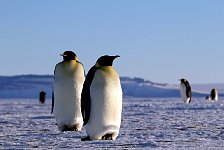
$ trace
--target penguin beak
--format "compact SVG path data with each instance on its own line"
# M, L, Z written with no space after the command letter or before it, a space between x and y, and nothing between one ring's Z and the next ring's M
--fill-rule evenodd
M59 55L64 57L65 56L68 56L63 53L61 54Z
M111 61L112 61L117 58L121 56L117 55L115 56L109 56L111 57Z
M65 55L63 52L62 54L59 55L63 57L65 57L69 55Z
M115 56L110 56L111 58L111 62L113 65L113 61L117 58L121 56L117 55Z
M113 59L120 57L119 55L115 55L117 56L113 56Z

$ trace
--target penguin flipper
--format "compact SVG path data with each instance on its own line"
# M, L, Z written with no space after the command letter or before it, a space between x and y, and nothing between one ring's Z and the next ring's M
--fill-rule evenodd
M54 87L53 85L52 96L52 102L51 115L53 113L54 105ZM54 81L55 79L55 75L56 69L58 65L58 63L55 67L54 72Z
M192 92L191 93L191 88L192 87L188 86L186 88L186 95L189 100L189 104L191 102Z
M52 102L51 115L53 113L54 105L54 92L52 90Z
M91 102L90 87L95 73L97 69L94 65L89 71L84 82L81 96L81 110L83 118L84 124L85 125L86 125L88 121L90 116Z
M189 98L191 98L192 94L191 92L191 88L188 82L183 83L185 84L186 88L186 96Z
M187 88L186 91L186 95L187 97L191 97L191 90Z
M85 125L86 125L88 121L90 116L91 102L89 90L83 90L82 94L83 93L81 97L82 97L81 100L81 108L84 124ZM83 96L84 95L86 96Z

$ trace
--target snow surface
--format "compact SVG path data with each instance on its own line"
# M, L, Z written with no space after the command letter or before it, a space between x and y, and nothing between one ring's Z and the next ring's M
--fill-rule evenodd
M210 102L203 99L193 99L191 104L184 104L180 98L164 98L142 99L131 99L124 99L123 105L122 122L120 133L118 137L115 141L81 141L80 139L86 135L84 127L81 132L60 132L57 128L54 117L50 114L51 108L51 101L48 99L46 104L39 104L38 100L30 99L4 99L0 100L0 149L76 149L105 149L128 149L132 148L141 149L224 149L224 108L223 99L215 102Z

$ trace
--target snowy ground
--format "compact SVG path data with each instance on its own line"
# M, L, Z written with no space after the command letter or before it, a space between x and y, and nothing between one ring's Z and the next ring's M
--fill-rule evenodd
M79 140L86 135L84 127L81 132L59 132L55 124L55 119L50 113L51 105L49 101L45 104L41 104L36 100L0 100L0 149L73 149L77 148L84 149L101 149L105 148L124 149L134 148L139 149L207 149L224 149L224 101L222 100L215 102L209 102L203 99L193 99L193 103L186 105L178 98L170 99L125 99L123 103L123 114L121 130L118 138L114 141L91 141L83 142Z

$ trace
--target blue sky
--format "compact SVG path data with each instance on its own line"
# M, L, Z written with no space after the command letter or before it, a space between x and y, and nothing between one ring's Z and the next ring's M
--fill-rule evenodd
M37 74L53 74L55 64L63 59L58 55L65 50L74 50L78 56L80 61L84 64L86 72L94 65L98 57L105 54L112 55L120 55L121 57L114 61L114 66L121 76L140 77L157 82L178 84L178 78L186 78L192 83L224 83L224 71L223 67L224 57L224 0L189 0L185 1L175 0L99 0L17 0L0 0L0 7L0 75Z

